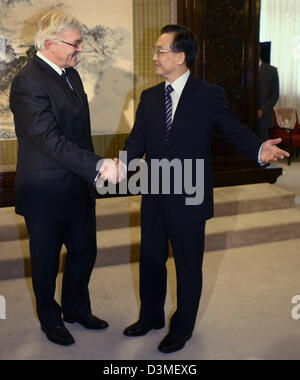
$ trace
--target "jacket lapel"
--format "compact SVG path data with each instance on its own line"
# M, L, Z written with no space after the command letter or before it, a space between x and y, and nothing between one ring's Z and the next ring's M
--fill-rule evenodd
M179 138L181 133L184 133L185 129L184 126L195 105L195 95L196 79L191 73L181 95L174 117L168 140L165 144L166 149L169 149L172 144Z
M165 140L165 82L161 82L155 89L155 93L154 91L153 96L154 101L153 102L154 106L153 110L155 119L154 127L157 129L154 131L157 136L157 140L162 150L163 148L164 150Z
M79 100L82 105L83 103L82 92L79 86L78 82L72 74L72 71L69 71L67 68L66 71L71 84L73 88L73 90L67 85L69 91L70 89L72 96L73 96L77 99L75 100Z

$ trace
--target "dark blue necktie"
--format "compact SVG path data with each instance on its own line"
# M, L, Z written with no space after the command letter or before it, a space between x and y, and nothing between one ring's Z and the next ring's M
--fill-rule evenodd
M73 88L69 79L65 71L63 70L61 75L64 80L65 80L69 87L73 90Z
M167 141L171 129L172 123L172 103L171 92L175 90L173 88L170 84L166 87L165 92L165 140Z

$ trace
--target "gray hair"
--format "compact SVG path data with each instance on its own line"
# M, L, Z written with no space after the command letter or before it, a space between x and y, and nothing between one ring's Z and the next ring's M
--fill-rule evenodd
M45 44L46 40L55 40L65 32L65 31L70 30L77 29L81 31L82 25L76 18L62 14L54 12L50 12L41 17L39 22L37 28L34 39L35 48L38 50L45 50Z

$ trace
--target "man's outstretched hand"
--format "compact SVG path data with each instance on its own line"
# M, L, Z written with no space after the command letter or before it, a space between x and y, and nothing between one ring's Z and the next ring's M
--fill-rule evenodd
M284 159L285 157L289 157L289 153L277 147L276 145L280 143L282 139L280 138L276 138L278 139L272 139L268 140L264 143L263 143L260 154L260 161L264 163L269 163L273 161L277 161L279 159Z

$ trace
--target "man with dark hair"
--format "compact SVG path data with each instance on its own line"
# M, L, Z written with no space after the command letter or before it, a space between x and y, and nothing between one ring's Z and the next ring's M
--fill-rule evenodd
M124 334L131 337L144 335L152 329L164 328L165 322L164 307L167 285L167 274L165 265L169 255L168 240L172 245L177 277L177 309L171 319L170 331L157 348L165 354L182 349L187 341L191 338L195 323L202 289L202 267L206 220L213 216L213 184L211 167L210 148L213 134L217 129L228 143L254 161L265 163L282 158L289 154L274 146L280 139L264 142L249 130L241 125L230 109L223 89L195 78L189 70L197 54L197 38L189 29L176 25L168 25L164 27L153 51L153 58L156 74L162 76L166 81L143 92L138 107L134 126L125 146L129 162L146 154L145 160L150 168L152 160L170 160L176 159L183 164L182 180L188 174L193 179L197 178L196 165L198 160L204 161L204 197L201 204L188 205L185 200L188 196L186 190L179 194L171 186L170 194L146 194L142 196L141 217L140 281L140 291L141 307L138 321L124 330ZM185 158L193 162L192 172L186 173L184 164Z

